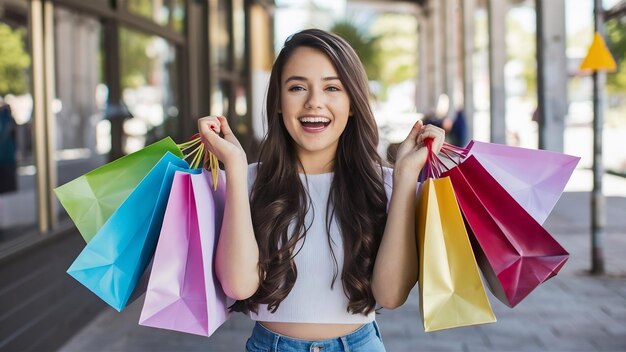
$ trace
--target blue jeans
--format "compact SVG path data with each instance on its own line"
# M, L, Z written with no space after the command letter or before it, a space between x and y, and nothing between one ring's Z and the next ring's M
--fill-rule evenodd
M327 340L316 340L310 341L292 338L275 333L269 330L257 322L252 332L251 337L247 340L246 349L247 352L290 352L294 351L319 352L384 352L385 350L379 328L375 321L364 325L355 331L347 335Z

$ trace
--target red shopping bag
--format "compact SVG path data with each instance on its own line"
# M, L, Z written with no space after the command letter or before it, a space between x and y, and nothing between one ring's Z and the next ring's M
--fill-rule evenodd
M495 296L510 307L514 307L539 285L558 273L568 258L568 252L526 211L512 197L486 170L474 156L469 157L441 175L450 177L460 207L470 230L474 253L490 289Z

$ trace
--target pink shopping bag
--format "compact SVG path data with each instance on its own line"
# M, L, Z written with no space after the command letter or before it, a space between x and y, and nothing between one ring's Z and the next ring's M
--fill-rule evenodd
M553 151L530 149L493 143L488 143L471 140L465 148L460 148L446 144L442 150L449 151L455 154L461 154L461 160L465 160L472 154L495 180L540 224L544 223L560 197L578 162L581 158Z
M206 336L210 336L229 317L227 297L215 275L213 262L223 214L225 194L225 180L221 174L216 192L211 189L211 175L205 169L199 174L193 172L179 172L175 174L155 255L139 324L154 327Z

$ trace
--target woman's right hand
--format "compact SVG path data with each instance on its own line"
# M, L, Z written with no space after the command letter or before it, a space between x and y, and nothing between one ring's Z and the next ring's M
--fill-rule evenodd
M432 139L432 153L437 154L441 149L445 139L445 131L441 128L435 126L431 124L424 125L422 120L418 120L414 125L411 131L405 140L400 145L396 154L396 161L394 171L401 171L412 181L417 179L421 170L427 162L429 153L431 153L425 143L425 139Z
M209 116L198 119L198 129L202 142L207 150L214 154L219 160L223 162L225 167L233 163L242 162L244 166L248 164L245 152L229 126L226 118L222 116Z

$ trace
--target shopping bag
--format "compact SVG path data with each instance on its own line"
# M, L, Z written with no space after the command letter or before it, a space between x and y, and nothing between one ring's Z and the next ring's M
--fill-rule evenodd
M496 180L473 155L441 175L450 177L460 208L473 235L470 236L476 258L490 289L499 300L511 307L516 305L540 284L558 273L569 257L568 253Z
M444 146L443 150L450 148L462 152L465 158L472 154L489 173L538 223L543 224L559 199L580 158L565 154L551 151L522 148L493 143L488 143L471 140L465 148L458 148L448 145Z
M421 186L416 212L416 230L418 238L419 258L419 285L420 307L424 328L427 332L457 327L495 322L496 318L493 313L483 285L461 214L449 178L445 177L438 179L427 179Z
M166 329L206 336L210 336L229 316L227 298L214 272L214 256L221 227L225 196L223 178L218 183L219 185L215 191L210 190L210 174L205 171L200 174L177 172L174 179L154 259L145 299L139 322L140 325Z
M114 212L126 199L139 183L163 156L167 151L179 157L184 157L181 151L171 138L167 137L136 152L125 156L110 163L104 165L54 189L59 200L85 240L88 243Z
M175 171L188 168L188 163L171 153L167 152L147 174L128 197L115 211L86 246L67 271L73 277L118 311L124 308L138 281L152 257L160 230L168 197Z

